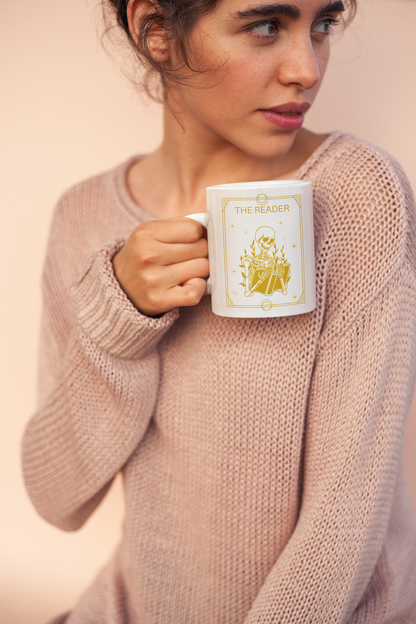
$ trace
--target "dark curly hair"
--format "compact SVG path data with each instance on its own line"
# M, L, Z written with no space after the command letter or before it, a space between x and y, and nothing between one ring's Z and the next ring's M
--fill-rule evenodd
M102 0L104 11L106 7L110 8L118 24L122 28L138 59L146 71L145 76L142 82L147 92L153 99L161 100L165 98L169 80L179 82L179 71L168 69L154 59L149 48L149 35L156 30L165 32L167 36L174 44L182 64L179 69L186 68L192 72L200 72L188 44L189 35L200 18L214 9L220 0L153 0L153 4L149 2L149 10L140 24L140 28L137 34L137 44L132 38L128 24L127 10L128 0ZM155 97L151 84L155 77L159 77L162 83L163 93L161 97ZM356 12L356 0L349 0L347 18L343 20L345 25L351 21Z

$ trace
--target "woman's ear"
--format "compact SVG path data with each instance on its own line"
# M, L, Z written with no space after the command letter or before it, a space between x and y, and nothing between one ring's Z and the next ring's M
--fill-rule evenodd
M129 29L132 37L136 44L138 44L138 35L141 25L147 16L157 11L152 0L129 0L127 7L127 14ZM169 43L167 33L161 28L156 27L149 30L147 43L148 48L154 60L158 63L163 63L168 61L170 57Z

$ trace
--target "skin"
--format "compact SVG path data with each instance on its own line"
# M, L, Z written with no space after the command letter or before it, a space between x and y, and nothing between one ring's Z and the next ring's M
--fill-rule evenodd
M330 22L340 16L339 9L319 15L323 0L290 0L298 15L283 14L278 10L270 16L243 16L251 7L276 5L275 0L222 0L212 12L201 18L192 32L189 41L193 61L202 72L181 71L184 84L169 85L164 111L164 140L159 149L133 166L128 174L128 186L135 201L158 219L134 228L125 245L113 260L115 274L122 288L139 311L149 316L156 316L177 306L196 305L203 296L209 269L204 228L183 215L205 211L205 189L208 185L243 181L290 178L325 138L305 130L282 130L265 119L259 111L291 102L312 104L317 94L328 62ZM155 59L170 68L181 67L173 44L160 32L152 36L150 47ZM129 25L134 39L137 25L149 4L144 0L133 0L128 4Z

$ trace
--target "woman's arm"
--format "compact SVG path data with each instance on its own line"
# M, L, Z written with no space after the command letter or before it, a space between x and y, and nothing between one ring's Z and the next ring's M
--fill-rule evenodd
M305 456L303 494L300 514L295 531L268 576L244 624L274 623L348 623L369 583L381 554L390 522L402 510L392 508L400 470L404 426L413 393L415 379L416 301L415 273L406 266L398 271L379 295L334 342L329 341L317 357L310 394L305 434ZM382 606L376 599L363 622L394 621L386 618L397 596L394 578L378 578L384 597ZM387 604L382 582L390 581L391 604ZM389 560L390 574L399 561ZM411 541L405 548L415 548ZM408 622L403 611L403 622ZM392 553L400 557L399 551Z
M318 255L318 299L323 311L323 325L310 388L304 435L304 458L301 507L294 532L272 568L246 619L245 624L287 623L330 624L416 623L416 568L408 569L409 562L416 560L416 530L409 509L404 509L402 459L405 422L414 390L416 363L416 236L414 200L404 174L393 160L378 150L349 137L341 142L333 166L325 169L322 194L317 183L318 218L315 225Z
M28 424L23 441L23 468L27 489L37 510L46 520L66 530L75 530L82 525L104 496L114 477L126 462L144 435L154 408L159 384L159 362L156 344L177 318L178 310L173 310L157 319L149 318L139 313L121 289L114 275L111 261L125 241L109 244L94 252L69 291L65 284L65 257L71 254L61 240L63 227L57 216L53 227L43 280L44 298L40 360L40 396L39 409Z

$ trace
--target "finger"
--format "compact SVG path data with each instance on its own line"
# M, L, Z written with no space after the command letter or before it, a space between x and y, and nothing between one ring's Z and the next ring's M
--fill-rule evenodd
M207 258L199 258L164 267L163 287L167 289L171 288L177 285L181 285L194 278L206 278L209 274L209 262Z
M168 291L168 296L172 304L172 307L178 307L193 306L198 304L205 293L206 289L206 280L199 278L192 278L181 286L176 286Z
M206 280L202 278L192 278L186 281L184 285L176 285L166 290L162 290L158 292L153 292L151 296L146 300L145 305L141 306L141 311L147 315L152 316L163 313L176 307L197 305L206 291Z
M207 240L201 237L196 243L178 243L174 244L160 243L159 253L160 253L159 259L160 264L166 266L200 258L207 258L208 254L208 247Z
M161 243L154 239L143 238L143 232L135 233L130 248L130 256L137 270L147 269L153 267L165 267L195 259L208 257L208 245L206 239L202 238L194 243L174 243L176 244Z
M206 230L201 224L192 219L185 217L175 217L167 220L151 222L154 228L154 238L160 242L167 243L193 243L204 237Z

